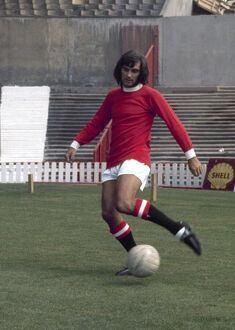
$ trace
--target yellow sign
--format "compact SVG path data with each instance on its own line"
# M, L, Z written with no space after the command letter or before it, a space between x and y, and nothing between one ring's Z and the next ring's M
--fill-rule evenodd
M213 166L210 170L207 177L208 180L211 184L211 189L226 189L227 184L232 181L234 180L234 172L233 168L230 164L223 162L221 163L219 163Z

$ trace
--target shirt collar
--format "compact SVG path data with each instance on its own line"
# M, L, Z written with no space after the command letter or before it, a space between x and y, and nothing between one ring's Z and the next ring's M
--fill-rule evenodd
M122 90L125 92L134 92L140 90L143 86L144 85L140 83L136 85L136 86L128 88L123 86L122 85Z

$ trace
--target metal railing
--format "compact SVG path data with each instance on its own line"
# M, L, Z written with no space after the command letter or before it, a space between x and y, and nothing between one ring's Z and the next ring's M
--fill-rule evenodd
M155 72L155 51L154 53L155 48L154 45L151 45L151 46L147 52L145 56L145 58L146 58L149 70L148 85L152 86L152 88L155 84L155 77L156 79Z

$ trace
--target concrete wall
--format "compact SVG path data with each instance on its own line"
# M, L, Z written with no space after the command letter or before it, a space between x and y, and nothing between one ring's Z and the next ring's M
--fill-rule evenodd
M52 18L48 19L42 18L26 18L22 19L14 18L0 18L0 84L5 85L11 84L30 85L40 84L53 85L77 85L81 86L92 85L113 85L114 81L112 75L114 65L121 54L123 39L128 40L125 35L125 27L129 26L134 34L140 50L146 51L150 42L147 33L147 37L142 38L146 33L146 25L151 26L155 20L138 20L138 34L133 29L136 20L100 19L80 19Z
M113 54L119 50L119 43L117 31L113 32L112 28L107 30L105 20L102 20L96 24L90 20L47 19L40 19L31 18L19 19L15 18L7 19L1 18L0 21L0 70L0 84L19 84L24 85L47 84L51 85L64 84L82 84L93 83L97 84L105 82L110 68L110 57L107 57L109 45L109 41L112 40L112 47L110 47L111 59Z
M198 86L235 85L235 21L234 16L227 15L223 16L205 16L165 18L162 22L160 49L161 49L160 62L160 72L159 81L161 86Z
M202 86L235 85L235 21L233 16L209 16L154 18L125 18L121 19L115 18L101 18L97 19L79 18L24 18L0 18L0 85L51 85L104 86L111 86L115 83L112 76L113 67L123 50L137 44L140 51L145 52L152 38L152 33L151 29L157 25L159 26L159 86ZM125 35L129 30L130 36Z

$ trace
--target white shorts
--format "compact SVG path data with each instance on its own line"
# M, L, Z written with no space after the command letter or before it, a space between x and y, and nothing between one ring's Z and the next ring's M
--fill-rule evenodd
M113 167L105 170L102 175L102 183L108 181L113 180L117 180L117 177L121 175L128 174L135 175L141 181L141 185L140 190L141 188L142 192L147 182L150 171L150 167L146 165L145 164L133 159L131 159L125 161L119 165Z

